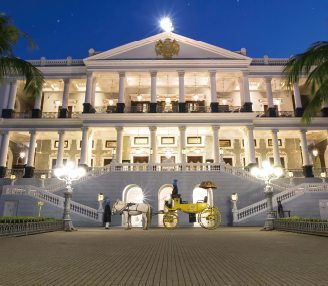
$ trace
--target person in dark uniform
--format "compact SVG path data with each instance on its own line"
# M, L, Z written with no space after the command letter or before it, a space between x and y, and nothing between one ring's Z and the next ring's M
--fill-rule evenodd
M179 197L178 196L178 192L177 181L179 180L174 180L173 184L172 197L173 198Z
M109 229L109 224L111 221L111 214L110 201L108 197L107 196L105 209L104 213L104 217L105 227L107 229Z

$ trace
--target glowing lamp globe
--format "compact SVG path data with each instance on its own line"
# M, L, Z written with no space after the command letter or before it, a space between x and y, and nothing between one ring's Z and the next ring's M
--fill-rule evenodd
M318 156L318 150L316 149L315 148L312 152L315 157Z
M104 195L101 193L99 193L98 196L98 201L103 201L104 199Z
M26 152L20 152L19 156L20 154L20 158L24 158L26 154L24 153Z
M326 173L325 172L321 172L320 176L322 177L320 178L326 178Z
M233 193L231 196L231 200L234 202L238 200L238 196L237 193Z
M141 101L142 97L141 95L138 95L137 98L138 101Z
M226 105L227 101L226 99L223 99L222 102L223 105Z
M291 171L288 173L290 178L292 178L294 175L292 171Z
M259 175L259 169L255 167L256 168L252 168L251 173L254 177L255 176Z
M109 100L109 105L112 106L114 102L113 100Z
M165 101L167 104L171 103L171 99L170 98L166 98Z
M10 179L13 180L17 179L16 178L16 175L12 175L14 174L10 175Z
M168 150L165 154L166 158L169 159L171 158L171 152L169 151Z
M198 95L194 95L193 97L196 102L198 99Z
M270 167L270 163L267 161L263 161L262 163L262 167L265 168L269 168Z
M278 177L280 177L283 173L283 172L282 168L278 167L277 167L275 168L274 169L274 175Z

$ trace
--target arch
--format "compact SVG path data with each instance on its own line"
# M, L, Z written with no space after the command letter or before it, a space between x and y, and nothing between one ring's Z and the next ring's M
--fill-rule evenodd
M167 195L171 195L172 193L173 185L171 184L165 184L159 189L158 194L158 210L164 210L164 199ZM158 225L159 227L163 227L163 214L158 214Z
M199 200L204 200L204 197L207 196L207 201L209 206L213 206L213 190L211 189L207 189L199 188L199 185L198 185L194 188L193 193L193 203L195 203ZM199 226L199 223L195 221L194 226Z
M122 200L126 202L141 203L143 203L144 195L141 188L137 185L136 184L132 184L125 187L122 194ZM141 227L143 226L142 215L137 215L139 216L135 216L131 217L132 227ZM125 226L125 218L126 217L122 216L122 225Z

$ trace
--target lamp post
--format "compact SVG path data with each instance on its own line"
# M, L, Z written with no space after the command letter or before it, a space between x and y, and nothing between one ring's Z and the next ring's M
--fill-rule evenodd
M100 194L98 194L99 207L98 212L102 210L103 212L103 205L102 204L104 200L104 196L101 192Z
M153 155L153 150L154 149L150 148L149 153L150 157L149 155L149 163L153 163L153 159L152 161L153 157L152 159Z
M40 179L41 181L41 186L39 187L44 188L45 187L44 182L44 181L46 177L46 175L44 174L42 174Z
M39 215L38 215L40 218L41 207L42 207L44 203L41 201L38 202L39 210Z
M10 175L11 183L11 185L15 185L14 184L16 180L16 175L12 175L14 174Z
M64 203L63 226L66 231L73 231L74 229L70 215L70 201L72 196L73 188L71 188L72 181L80 179L85 173L85 170L82 168L74 169L74 164L73 162L69 162L62 168L58 168L55 170L55 174L59 180L65 181L66 185L66 190L64 193L65 200Z
M223 156L224 151L223 150L222 148L219 149L220 159L220 163L224 163Z
M251 172L254 176L260 179L265 181L265 185L264 192L266 198L267 204L267 214L265 224L263 230L273 230L273 222L274 218L273 207L272 199L273 193L273 189L271 185L271 181L279 178L283 173L283 171L281 167L272 167L268 161L264 161L262 164L262 169L257 168L253 168Z
M294 175L293 172L289 171L288 173L290 180L290 186L295 186L293 179Z
M182 157L183 155L182 162L185 163L186 161L186 153L187 153L185 148L183 148L182 151Z
M325 181L326 177L326 173L325 172L321 172L320 177L321 175L322 181L322 183L326 183L326 179Z
M236 202L238 201L238 197L237 193L233 193L231 196L231 200L233 204L233 210L232 208L233 217L233 221L237 221L238 217L238 211Z

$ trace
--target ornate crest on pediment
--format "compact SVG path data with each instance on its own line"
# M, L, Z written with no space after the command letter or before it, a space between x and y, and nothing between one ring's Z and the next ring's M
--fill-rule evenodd
M176 40L171 41L169 38L168 38L163 41L161 40L157 41L155 47L156 55L162 55L164 59L172 59L172 56L175 55L179 55L180 46Z

